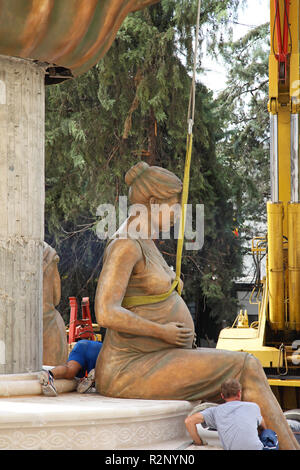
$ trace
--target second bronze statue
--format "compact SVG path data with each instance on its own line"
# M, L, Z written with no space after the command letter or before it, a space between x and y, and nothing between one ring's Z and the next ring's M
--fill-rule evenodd
M55 308L59 304L61 297L61 282L58 267L59 257L54 249L44 241L43 260L43 365L55 366L66 361L68 356L68 350L67 335L64 321L60 314Z

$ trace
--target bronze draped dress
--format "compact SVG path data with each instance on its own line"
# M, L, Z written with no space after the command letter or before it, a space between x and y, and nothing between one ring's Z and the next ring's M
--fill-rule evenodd
M107 329L102 349L96 364L96 388L100 395L119 398L127 398L175 400L201 400L220 401L220 387L222 382L230 377L240 379L247 353L226 351L209 348L192 348L193 339L186 348L179 348L165 342L161 339L124 333L111 329ZM125 296L149 295L160 294L168 291L175 276L174 272L167 264L154 244L150 245L144 240L140 239L135 241L140 245L144 256L145 266L144 270L138 274L131 274ZM175 290L168 299L158 303L129 308L133 313L151 321L163 324L171 322L181 322L194 331L194 324L190 313L184 301ZM109 263L109 258L106 246L103 263Z
M60 282L60 278L57 265L59 261L59 257L54 249L46 243L44 241L43 266L43 365L54 366L66 363L68 356L68 350L67 335L64 321L62 317L55 307L57 306L60 301L61 289Z

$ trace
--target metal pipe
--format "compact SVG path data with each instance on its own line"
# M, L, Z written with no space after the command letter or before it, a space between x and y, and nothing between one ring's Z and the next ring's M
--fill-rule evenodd
M271 200L274 204L279 202L279 187L278 164L278 114L270 114L270 165L271 187Z
M291 114L291 202L294 203L299 202L299 114Z

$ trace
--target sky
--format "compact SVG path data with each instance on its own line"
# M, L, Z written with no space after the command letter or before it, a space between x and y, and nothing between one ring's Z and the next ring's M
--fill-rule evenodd
M238 39L247 33L252 28L265 23L270 20L270 0L247 0L247 3L244 9L239 12L239 16L237 21L242 24L234 24L233 28L234 40ZM225 86L226 76L226 71L223 66L210 58L205 56L202 58L201 65L205 70L205 74L201 74L200 80L217 94Z

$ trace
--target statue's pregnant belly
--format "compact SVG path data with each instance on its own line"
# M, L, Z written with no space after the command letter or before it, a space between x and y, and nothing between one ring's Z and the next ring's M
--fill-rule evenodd
M166 324L172 322L178 322L182 323L184 327L191 329L193 333L186 347L192 349L194 330L194 323L190 313L183 299L174 291L169 298L161 303L146 305L138 307L132 307L130 310L137 315L148 320L162 324ZM134 352L152 352L175 347L174 345L169 344L158 338L154 338L149 336L143 336L121 333L110 329L109 334L109 340L104 343L110 343L112 347L121 353L127 351Z

